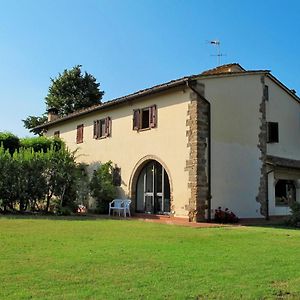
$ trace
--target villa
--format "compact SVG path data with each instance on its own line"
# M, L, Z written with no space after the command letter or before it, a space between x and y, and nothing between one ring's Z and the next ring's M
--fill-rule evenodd
M88 164L91 173L101 162L113 161L114 169L119 198L132 198L132 211L153 214L167 214L195 221L211 220L217 207L228 208L241 218L269 218L269 216L282 216L290 213L289 205L294 201L300 201L300 100L294 91L288 88L267 70L246 70L236 63L221 66L195 75L185 77L145 89L71 114L64 117L58 117L55 110L49 110L48 122L39 126L46 136L60 136L71 151L77 149L78 161ZM95 203L91 198L88 209L95 209Z

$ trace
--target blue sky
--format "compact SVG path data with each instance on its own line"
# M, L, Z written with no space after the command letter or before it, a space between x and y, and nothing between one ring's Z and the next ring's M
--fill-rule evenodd
M289 87L300 91L300 77L298 73L300 69L299 53L300 41L300 1L266 0L262 1L204 0L83 0L25 0L0 0L0 104L0 131L10 131L22 137L29 134L21 120L30 115L41 115L45 110L44 98L47 94L50 83L50 77L54 78L65 69L78 64L83 65L83 69L94 75L105 92L104 101L120 96L160 83L186 75L195 74L216 66L217 59L211 56L217 50L206 41L217 39L221 40L221 51L227 55L222 58L222 63L239 62L245 69L270 69L274 75Z

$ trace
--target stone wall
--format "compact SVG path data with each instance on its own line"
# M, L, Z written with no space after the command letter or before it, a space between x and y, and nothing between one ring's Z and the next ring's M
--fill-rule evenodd
M266 105L267 97L264 92L265 88L265 80L264 76L261 77L262 89L262 100L260 104L259 111L261 115L260 120L260 132L258 138L259 142L258 147L260 151L261 169L260 182L258 194L256 199L260 204L260 213L267 217L268 213L267 200L267 190L268 186L267 181L267 169L266 165L267 153L267 132L266 109Z
M189 173L189 180L188 187L191 191L191 195L189 200L189 204L185 206L189 213L189 220L194 222L197 221L205 221L205 211L209 195L208 194L208 165L207 160L209 129L209 104L201 97L204 97L204 85L196 83L193 87L197 92L193 91L190 92L190 96L191 102L190 102L187 114L188 118L186 124L188 128L186 133L188 138L188 142L187 146L190 150L189 158L186 162L186 169Z

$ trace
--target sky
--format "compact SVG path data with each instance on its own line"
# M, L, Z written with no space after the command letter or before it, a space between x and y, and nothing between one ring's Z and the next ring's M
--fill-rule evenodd
M82 65L82 70L94 75L105 92L103 101L105 101L184 76L198 73L217 66L216 49L209 41L220 40L222 53L221 64L236 62L240 64L246 69L268 69L281 81L290 88L300 92L300 62L299 58L300 36L300 1L262 0L258 1L230 0L0 0L0 131L9 131L21 137L32 135L23 126L22 120L31 115L42 115L46 109L44 99L47 94L52 78L76 65Z

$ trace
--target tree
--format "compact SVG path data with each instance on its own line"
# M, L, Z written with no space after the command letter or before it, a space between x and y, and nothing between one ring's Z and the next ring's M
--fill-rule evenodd
M94 76L86 72L82 73L81 70L82 65L78 65L69 70L66 69L62 74L60 72L57 78L51 79L51 84L47 95L45 98L46 109L53 108L57 109L59 116L64 116L77 110L89 107L101 103L104 92L100 90L100 83L97 83ZM35 134L41 134L41 131L33 128L44 123L47 119L45 113L42 117L30 116L23 120L24 124L24 127L28 129Z
M91 196L94 197L97 203L97 207L100 213L104 213L108 212L108 205L111 200L115 197L116 193L116 188L113 183L113 177L112 173L113 169L111 160L108 162L103 164L96 170L94 172L90 182L90 186Z
M35 127L41 125L47 121L47 117L48 116L44 115L40 117L34 116L29 116L24 120L22 120L25 128L29 129L29 131L37 135L42 135L42 130L40 129L35 129Z

